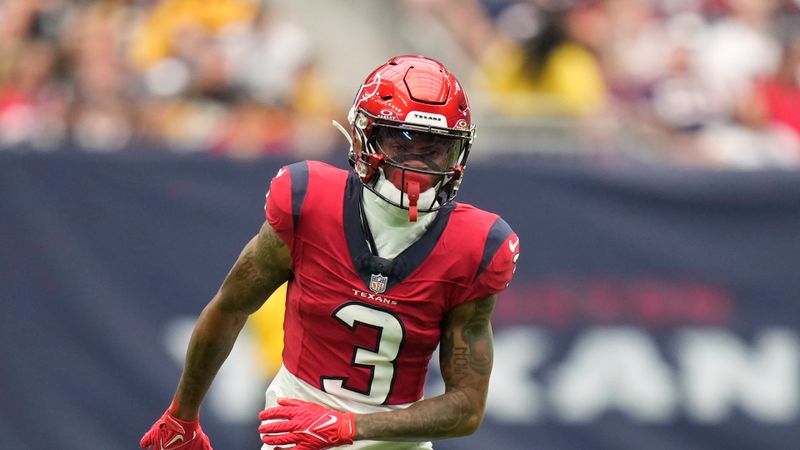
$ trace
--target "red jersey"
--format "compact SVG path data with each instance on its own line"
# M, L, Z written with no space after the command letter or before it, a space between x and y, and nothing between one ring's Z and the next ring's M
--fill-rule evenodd
M391 261L373 255L368 245L361 218L362 184L354 174L319 162L305 161L283 167L272 181L265 208L268 222L286 243L291 252L294 277L288 283L284 329L283 363L289 372L311 385L330 394L373 405L394 405L414 402L421 399L429 361L439 342L441 324L448 311L460 304L501 292L511 280L519 250L519 239L500 217L465 204L452 202L440 209L436 217L418 240Z

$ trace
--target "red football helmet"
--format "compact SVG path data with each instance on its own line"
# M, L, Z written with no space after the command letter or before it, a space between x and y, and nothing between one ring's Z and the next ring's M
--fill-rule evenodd
M469 104L463 88L456 78L438 61L422 56L400 56L393 58L370 74L359 89L348 117L353 139L350 159L355 171L366 187L384 200L398 207L408 209L410 221L416 221L417 211L427 212L437 210L454 198L459 188L467 158L475 133L471 120ZM401 192L398 199L388 197L375 188L382 175ZM417 205L421 192L435 188L435 194L429 204Z

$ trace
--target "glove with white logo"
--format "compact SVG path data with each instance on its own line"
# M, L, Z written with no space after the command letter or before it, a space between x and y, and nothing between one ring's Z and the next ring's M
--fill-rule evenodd
M176 418L171 413L171 406L164 414L141 439L140 444L141 448L145 449L160 450L213 450L210 443L209 439L202 430L199 423L199 419L192 421L187 421Z
M296 399L278 399L279 406L266 409L259 414L259 420L271 422L260 425L259 431L262 435L262 441L268 445L283 446L294 444L293 450L319 450L353 443L353 439L355 435L355 421L353 413L345 413L329 409L317 404Z

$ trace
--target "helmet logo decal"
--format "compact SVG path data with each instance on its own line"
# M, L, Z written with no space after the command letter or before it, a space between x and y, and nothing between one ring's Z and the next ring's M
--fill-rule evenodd
M380 111L380 117L386 118L390 118L391 119L396 117L396 116L395 112L389 109L384 109Z
M456 124L454 128L457 129L465 130L468 129L468 125L466 120L464 119L459 119Z
M416 124L433 126L442 127L447 127L447 121L445 116L440 114L430 113L425 113L417 111L412 111L408 113L406 118L406 122Z
M357 102L365 100L370 97L377 94L379 88L381 83L381 78L380 74L377 74L374 80L368 83L363 84L360 89L356 97L357 98Z

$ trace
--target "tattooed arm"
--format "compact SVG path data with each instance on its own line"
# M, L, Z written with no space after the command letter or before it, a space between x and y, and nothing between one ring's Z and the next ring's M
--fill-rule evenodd
M368 414L356 415L356 439L401 440L419 440L436 439L468 435L476 431L483 419L493 358L493 338L490 320L495 304L495 295L465 303L453 309L444 320L440 345L440 363L446 390L443 395L418 402L403 410Z
M193 420L198 417L200 405L219 369L229 353L248 316L259 309L264 302L277 288L291 277L291 259L289 251L285 244L268 223L264 223L260 231L244 248L216 294L201 314L196 324L188 347L183 372L175 396L175 408L172 413L182 420Z

